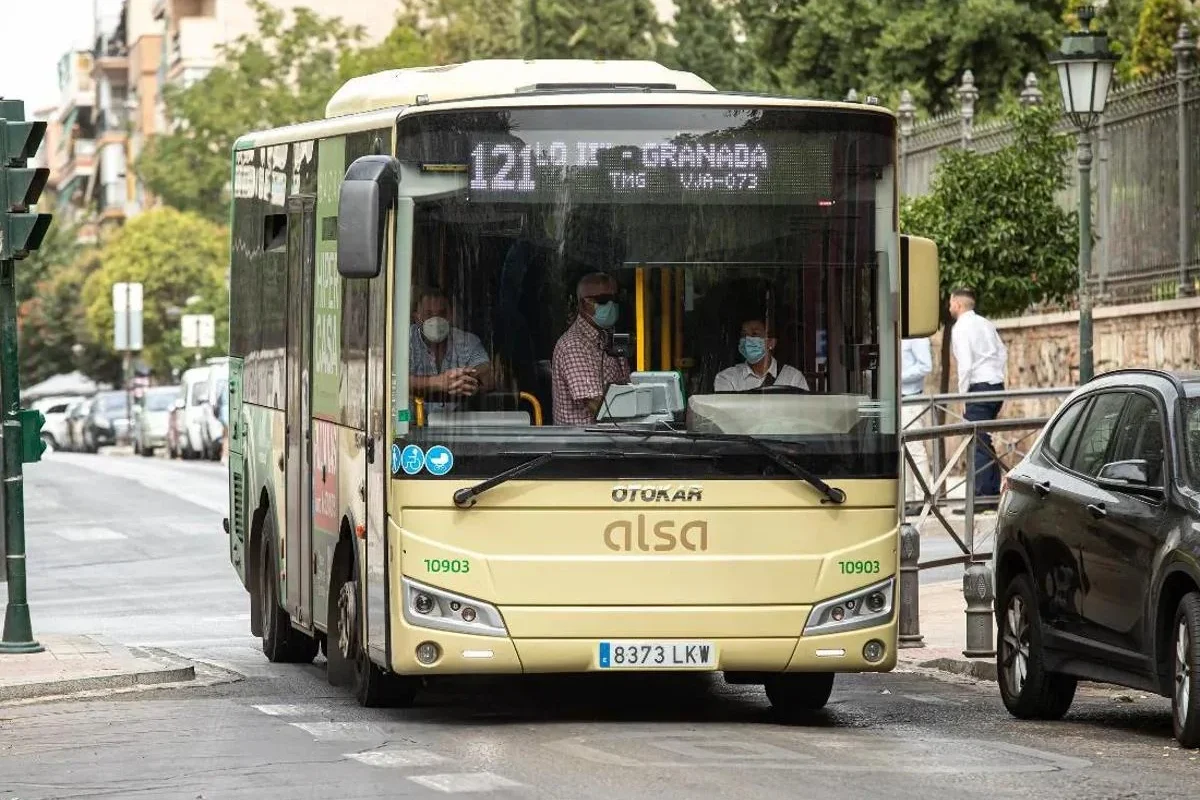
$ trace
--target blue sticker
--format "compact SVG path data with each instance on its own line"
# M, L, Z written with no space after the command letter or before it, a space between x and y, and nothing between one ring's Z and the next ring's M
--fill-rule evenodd
M402 450L398 444L393 443L391 447L391 471L394 476L400 473L402 465Z
M428 450L425 459L425 466L428 472L436 476L441 476L447 474L453 468L453 455L449 449L440 445L435 445Z
M409 444L404 448L400 457L400 462L402 470L409 475L415 475L419 473L425 465L426 461L426 456L423 450L418 446L413 444Z

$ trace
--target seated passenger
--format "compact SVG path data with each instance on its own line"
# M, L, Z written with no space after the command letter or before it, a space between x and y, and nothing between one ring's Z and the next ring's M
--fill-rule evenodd
M610 355L607 351L609 333L616 324L619 310L616 298L618 287L615 279L605 273L591 273L581 278L577 285L577 317L555 344L552 360L553 419L556 425L584 426L594 422L609 384L627 382L631 373L626 358Z
M420 293L410 331L410 347L409 362L411 395L423 397L427 412L453 410L460 404L451 398L469 397L493 387L493 376L491 362L479 338L475 335L452 326L450 321L451 309L447 296L439 290L427 289Z
M790 365L780 365L772 354L778 340L770 336L766 324L760 319L748 319L741 325L741 337L739 341L739 352L746 361L718 372L714 380L714 392L737 392L772 386L790 386L808 390L808 384L802 373Z

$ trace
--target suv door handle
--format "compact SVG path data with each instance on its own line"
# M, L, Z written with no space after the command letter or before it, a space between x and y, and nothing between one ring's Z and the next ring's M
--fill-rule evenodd
M1107 516L1107 511L1104 503L1100 503L1096 504L1090 504L1086 507L1089 512L1094 518L1099 519L1103 518Z
M1048 481L1036 482L1033 485L1033 489L1038 496L1044 498L1048 496L1050 492L1051 486L1050 482Z

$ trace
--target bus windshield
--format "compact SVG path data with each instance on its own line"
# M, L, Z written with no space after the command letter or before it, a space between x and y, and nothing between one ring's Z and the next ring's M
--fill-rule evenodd
M428 113L400 119L398 154L404 172L400 191L414 200L409 269L411 305L395 312L407 332L407 359L396 385L411 424L399 442L452 448L456 474L489 474L536 452L621 447L644 453L709 453L710 459L678 458L672 471L762 474L765 462L760 449L736 446L736 435L770 438L822 476L886 477L896 472L896 234L893 119L878 112L803 108L575 107ZM645 439L607 433L646 430ZM693 436L654 436L654 432L689 432ZM662 475L661 457L648 470Z

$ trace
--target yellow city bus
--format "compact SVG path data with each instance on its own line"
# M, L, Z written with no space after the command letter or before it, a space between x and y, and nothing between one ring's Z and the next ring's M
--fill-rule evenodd
M244 135L233 149L230 321L230 556L251 598L251 627L272 662L308 662L324 651L331 683L350 686L363 705L410 704L427 678L439 675L719 670L728 682L764 684L772 705L784 714L819 708L828 700L835 673L890 670L897 649L899 339L932 334L938 322L937 255L932 241L898 235L895 117L881 106L721 92L695 76L649 62L484 61L355 77L330 99L325 120Z

